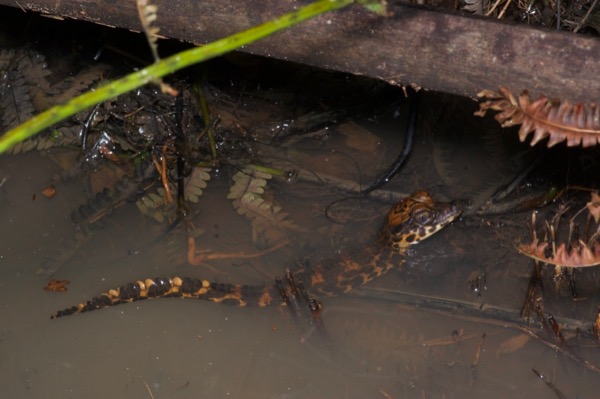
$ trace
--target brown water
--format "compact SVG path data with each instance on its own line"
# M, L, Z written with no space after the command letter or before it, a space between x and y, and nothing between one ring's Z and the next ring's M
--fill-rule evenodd
M350 295L323 299L325 333L314 328L308 320L295 320L281 308L237 308L200 301L171 299L138 302L50 321L52 312L88 299L112 287L144 277L186 275L236 283L270 283L288 267L306 259L317 260L371 241L390 202L371 199L346 201L333 208L337 215L356 222L339 224L324 216L324 209L333 201L348 195L331 183L314 183L301 176L292 182L274 178L266 194L290 213L289 220L308 231L286 233L293 243L275 252L252 259L211 260L197 267L185 263L185 232L177 232L164 238L165 226L143 217L132 203L115 210L82 241L77 241L71 214L90 195L88 179L56 183L57 195L49 200L39 193L62 168L53 160L61 150L0 157L0 383L0 398L480 398L593 398L600 389L600 375L526 334L515 325L490 316L490 305L519 313L529 279L531 261L515 253L514 242L528 239L526 223L530 213L493 216L474 216L474 210L410 252L410 263ZM479 205L531 161L523 154L529 147L520 145L487 122L471 118L473 103L426 95L416 147L407 165L385 190L406 194L422 187L445 199L461 199ZM342 182L367 182L394 159L401 143L406 104L400 104L400 113L361 119L343 128L330 128L277 149L278 160L299 170L321 173ZM226 198L235 168L222 167L212 173L212 181L191 214L198 246L218 253L256 253L249 221L235 212ZM580 302L559 295L547 286L544 306L559 319L593 320L598 303L598 276L594 268L578 273ZM406 293L471 304L482 311L468 315L452 310L433 310L421 299L419 306L407 305ZM598 345L569 336L569 350L596 365L600 364ZM66 292L50 292L43 289L49 278L71 281ZM487 276L481 298L470 288L469 281L479 274ZM537 370L561 392L556 392L531 370ZM552 162L539 174L554 176ZM551 152L546 158L566 157L564 152ZM274 159L273 154L262 148L265 159ZM545 184L533 177L530 185ZM574 160L587 159L581 153Z
M168 262L163 243L152 242L158 229L130 204L112 215L105 228L95 230L89 241L53 273L53 277L72 281L66 294L42 290L49 276L38 272L45 271L75 233L68 214L82 199L80 183L60 183L57 196L49 200L39 194L57 168L47 157L36 154L2 157L1 213L4 226L1 246L0 289L0 369L2 398L102 398L112 396L142 398L267 398L400 398L553 397L552 390L530 370L538 369L568 397L593 397L600 384L599 376L532 339L519 346L520 331L497 324L481 323L395 303L393 293L403 290L519 309L528 279L529 261L514 254L512 234L526 234L525 226L511 227L470 226L472 220L460 220L416 249L412 266L369 284L365 297L349 295L324 301L324 319L331 346L305 321L295 321L282 309L236 308L198 301L170 299L140 302L50 321L49 314L117 285L146 276L169 275L205 276L226 282L270 282L262 273L273 276L301 257L319 258L343 245L372 237L379 221L332 230L318 210L320 202L296 200L291 206L293 218L323 234L306 239L308 249L300 242L296 250L284 250L258 259L208 262L213 269ZM207 232L199 238L204 248L220 252L253 251L248 223L231 209L226 196L227 175L213 180L199 206L198 228ZM477 298L466 284L470 273L488 272L484 298ZM422 173L417 180L420 187L434 187L433 173ZM597 347L575 347L577 354L590 351L590 359L598 361ZM373 202L364 206L384 212L385 205ZM273 184L274 190L291 189L282 182ZM391 290L391 297L380 294L376 287ZM418 164L419 155L410 160ZM285 196L277 199L286 205Z

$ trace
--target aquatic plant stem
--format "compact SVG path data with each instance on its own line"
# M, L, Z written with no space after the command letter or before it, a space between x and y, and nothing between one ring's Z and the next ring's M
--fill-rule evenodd
M14 145L32 136L50 126L89 107L111 99L151 82L156 81L160 78L189 66L219 56L248 44L252 43L279 31L330 11L342 8L354 2L353 0L320 0L260 25L200 47L196 47L176 54L117 80L85 93L71 100L64 104L53 107L10 130L0 137L0 154L5 152ZM363 0L361 3L368 3Z

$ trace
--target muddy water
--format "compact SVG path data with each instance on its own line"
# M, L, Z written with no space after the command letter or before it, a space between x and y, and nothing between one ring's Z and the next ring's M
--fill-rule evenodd
M64 159L63 149L0 157L0 398L465 398L594 397L600 388L600 375L519 329L518 315L531 273L531 262L514 251L515 242L529 239L526 224L530 213L478 215L477 208L540 155L543 164L522 186L523 190L567 182L561 171L569 170L568 183L594 185L582 177L598 176L593 153L532 152L488 121L471 118L475 106L469 101L429 95L424 98L417 139L410 160L379 197L344 201L330 208L333 217L325 217L325 209L336 200L350 196L339 188L359 183L363 186L394 160L401 146L406 116L406 101L383 115L364 116L302 136L291 135L279 148L256 146L253 153L278 166L306 172L292 181L276 178L269 182L266 198L282 206L298 229L285 232L291 243L275 252L252 258L213 259L195 267L186 262L186 232L165 233L167 226L144 217L131 202L111 212L82 239L70 216L92 193L88 177L56 183L57 195L49 200L40 193L63 168L55 160ZM298 262L313 262L366 244L374 237L394 193L408 193L423 187L442 199L460 199L466 206L465 216L435 236L410 251L409 263L353 293L323 300L323 329L316 329L308 319L294 319L284 308L238 308L191 300L167 299L138 302L50 321L49 315L121 284L146 277L184 275L231 283L265 284ZM236 213L227 197L236 168L223 166L213 171L210 183L190 214L198 247L213 254L246 254L258 252L249 221ZM577 273L579 301L554 290L547 277L544 308L558 319L589 323L598 306L598 274L593 268ZM565 332L570 351L596 365L600 364L598 345ZM237 99L241 106L230 115L269 113L249 100ZM51 292L43 289L51 278L70 281L67 292ZM575 176L575 164L586 164L585 176ZM450 305L442 309L432 305L433 299ZM472 286L478 276L484 277L475 293ZM262 127L267 132L274 121L270 116ZM552 344L557 341L547 334L542 337ZM477 311L461 312L461 305ZM77 157L76 149L65 156ZM532 369L545 376L541 380Z
M57 267L54 261L76 234L69 214L81 201L86 186L82 181L57 184L58 195L49 200L39 194L59 168L49 157L35 153L0 158L3 183L0 194L3 229L0 251L0 374L2 398L104 398L109 397L156 398L401 398L554 397L553 390L531 371L536 368L568 398L593 397L600 387L600 378L593 372L513 328L484 317L467 318L403 304L394 295L402 291L455 299L481 305L495 304L506 309L519 309L527 285L530 262L514 254L513 243L518 234L526 237L525 214L509 219L464 217L411 252L411 263L360 290L358 294L324 300L325 333L315 330L307 320L295 320L282 309L236 308L199 301L170 299L140 302L50 321L50 313L86 299L113 286L145 276L174 275L202 276L225 282L265 283L298 259L315 259L365 242L373 236L380 221L370 216L384 213L387 205L374 199L361 203L367 222L338 226L321 214L330 197L306 200L307 186L296 192L295 183L272 182L272 191L297 223L311 228L313 233L296 236L297 243L273 254L249 260L215 260L199 267L169 260L165 243L157 239L165 228L140 216L135 206L129 204L114 212L70 258ZM196 228L205 232L197 237L203 248L222 253L254 251L248 221L235 213L225 198L231 176L224 170L215 175L197 209ZM392 183L399 192L426 186L441 195L461 187L446 187L435 170L424 167L422 160L431 155L432 141L422 137L406 169ZM313 156L313 167L337 161L332 147L324 151L321 143L303 153ZM473 273L487 273L486 291L478 298L467 284ZM371 127L384 143L396 143L398 138L387 123ZM42 290L50 277L72 281L66 293ZM574 342L574 351L598 363L598 351L595 346L583 347ZM344 138L328 142L338 153L352 151ZM578 305L563 297L568 312L581 305L589 311L591 304ZM582 295L597 299L596 289L588 287ZM469 180L478 166L469 166ZM313 192L325 191L328 187L312 187ZM393 150L383 160L393 159Z

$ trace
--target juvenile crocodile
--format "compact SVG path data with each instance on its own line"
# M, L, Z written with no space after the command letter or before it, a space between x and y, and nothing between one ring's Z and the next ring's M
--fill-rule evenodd
M163 277L141 280L110 290L88 301L57 312L50 317L55 318L149 298L176 297L201 299L240 306L256 305L263 307L274 304L283 304L287 299L298 296L298 292L312 295L331 296L347 292L372 280L403 264L406 260L409 246L417 243L439 231L455 219L462 212L455 203L436 202L426 191L417 191L391 208L375 242L348 255L322 261L314 266L302 268L289 272L285 279L277 280L277 284L262 286L252 286L217 283L198 278L178 277Z

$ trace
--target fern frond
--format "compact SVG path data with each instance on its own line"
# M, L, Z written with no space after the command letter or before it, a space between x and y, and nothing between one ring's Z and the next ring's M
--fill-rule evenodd
M49 88L48 93L50 96L49 101L52 106L65 102L74 97L90 89L95 83L99 82L102 76L105 75L108 68L106 65L94 65L84 69L75 75L68 77L53 85Z
M37 147L37 140L33 139L30 139L16 144L15 146L10 149L9 149L8 153L15 154L19 154L31 151Z
M294 230L301 230L298 226L288 220L284 220L290 215L288 213L282 212L282 208L266 201L264 198L252 193L245 193L240 199L234 202L237 206L238 213L245 216L251 220L256 228L260 231L266 230L271 226L275 226L282 227Z
M0 70L2 74L0 78L0 110L2 114L2 122L0 127L5 128L21 122L36 113L41 112L53 105L64 101L88 89L94 81L98 80L105 68L96 66L72 77L69 77L52 86L47 78L52 73L47 67L45 57L36 51L27 49L18 51L0 51ZM9 152L16 154L35 150L45 150L55 146L63 146L77 143L79 127L71 124L48 130L46 134L40 135L17 144Z
M464 0L464 5L461 9L465 11L471 12L477 15L483 15L484 13L484 0Z
M29 95L29 86L22 74L17 70L11 68L3 73L0 79L0 108L2 111L2 127L5 129L16 125L22 123L34 115L35 111Z
M595 242L589 247L585 242L580 241L569 250L565 243L561 243L556 249L554 253L548 249L553 248L546 242L541 242L535 240L529 244L521 244L517 246L517 250L522 254L533 259L560 267L573 268L591 267L600 265L600 244Z
M525 141L529 133L533 132L531 146L548 137L548 148L566 140L568 146L579 146L588 147L593 146L600 142L600 109L595 103L585 104L572 104L568 101L550 100L546 96L541 96L536 100L532 102L527 91L523 91L517 100L507 88L501 87L498 92L483 90L477 96L484 100L480 103L480 110L474 114L482 117L489 109L501 112L494 117L504 127L520 125L519 135L520 141Z
M152 25L157 18L157 14L158 6L150 4L148 0L137 0L136 2L140 21L153 55L155 62L159 61L157 46L157 36L160 29Z
M1 49L0 52L0 71L5 71L7 70L15 55L15 51L13 50Z
M273 177L270 174L256 170L252 168L246 168L238 172L233 177L234 185L230 188L230 192L227 197L227 198L235 201L240 199L244 194L249 193L258 194L260 195L264 193L264 189L267 184L267 180L269 180Z
M40 110L34 108L37 99L45 96L44 92L50 86L46 78L51 72L47 67L45 59L43 55L33 50L21 50L19 51L3 51L0 55L0 70L2 74L0 78L0 107L2 111L3 128L11 127L26 120Z
M185 200L193 203L197 203L200 197L202 196L204 188L206 188L207 184L211 177L209 173L211 169L204 167L195 167L190 175L186 178L185 185Z
M151 217L160 223L164 222L174 210L174 204L167 204L165 201L165 189L161 187L144 195L136 201L136 205L142 214ZM199 198L203 194L203 190L206 186L211 177L209 173L211 168L201 167L194 167L192 173L185 179L184 190L185 201L193 203L197 203ZM178 191L173 183L168 184L172 193Z
M151 192L143 196L135 202L138 209L142 214L150 217L154 219L159 223L163 223L165 220L165 218L169 211L170 205L165 204L164 196L165 190L161 187L156 190L156 192Z
M16 68L25 79L32 89L36 90L47 90L50 85L46 78L53 72L47 66L45 57L41 54L33 50L25 50L20 53L19 65ZM35 95L32 91L32 97Z
M268 180L273 177L269 174L249 167L236 173L233 178L234 183L227 198L233 200L232 205L240 215L244 216L251 222L253 230L253 242L261 241L259 237L264 237L264 241L277 241L282 239L285 230L303 231L303 229L288 219L289 214L282 211L282 208L269 202L262 197Z
M34 150L43 151L55 147L62 147L79 144L79 139L75 131L76 126L66 126L58 129L53 129L46 134L37 136L19 143L7 151L8 153L17 154L28 152Z

